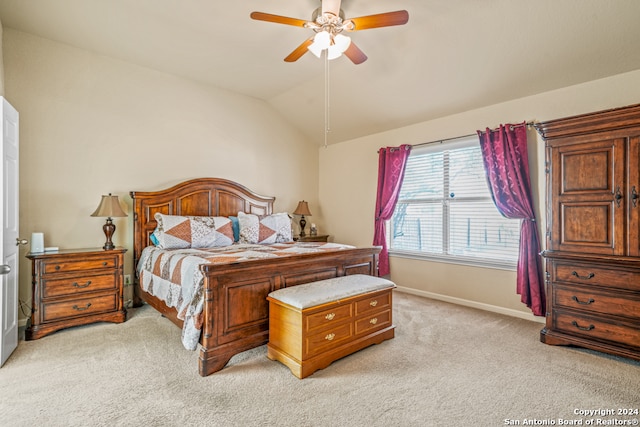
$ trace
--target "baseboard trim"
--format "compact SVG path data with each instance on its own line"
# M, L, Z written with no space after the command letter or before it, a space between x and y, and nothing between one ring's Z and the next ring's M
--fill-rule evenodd
M469 307L505 315L545 324L545 318L511 309L478 302L450 296L399 286L397 286L396 290L401 292L433 299L446 302Z

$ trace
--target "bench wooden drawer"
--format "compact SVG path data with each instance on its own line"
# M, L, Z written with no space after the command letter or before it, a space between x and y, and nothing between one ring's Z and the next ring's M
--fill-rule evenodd
M350 320L352 316L352 307L351 303L346 305L341 305L316 313L305 316L306 322L306 331L311 332L318 328L329 328L341 322Z
M391 293L383 293L363 299L357 301L355 305L356 308L355 313L356 316L369 312L382 309L389 308L391 304Z
M357 335L386 327L391 325L391 310L390 309L374 313L370 313L366 316L355 321L355 334Z
M353 327L352 323L346 323L332 328L328 328L319 333L312 335L308 335L305 340L304 358L319 354L328 349L336 346L349 339L353 336Z

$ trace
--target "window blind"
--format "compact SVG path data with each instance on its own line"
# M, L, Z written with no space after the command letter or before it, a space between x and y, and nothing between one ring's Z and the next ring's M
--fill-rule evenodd
M398 203L391 222L390 239L390 251L462 260L472 260L489 265L496 264L515 266L518 254L520 220L506 219L497 211L489 191L477 137L468 137L448 142L413 148L408 161Z

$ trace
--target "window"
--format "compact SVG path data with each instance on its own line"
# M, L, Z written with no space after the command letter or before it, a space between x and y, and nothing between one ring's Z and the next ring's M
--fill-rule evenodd
M442 143L436 143L413 148L407 163L404 179L394 214L390 222L389 242L390 254L426 258L444 261L503 268L515 268L519 251L520 219L505 219L496 209L488 189L478 137L466 137Z

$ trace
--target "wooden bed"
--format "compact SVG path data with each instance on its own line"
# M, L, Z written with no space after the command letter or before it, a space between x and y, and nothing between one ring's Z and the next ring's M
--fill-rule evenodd
M366 247L323 253L301 254L279 259L263 259L225 264L204 264L199 266L204 276L204 302L202 333L200 340L199 374L205 376L222 369L234 354L268 343L268 306L267 295L276 289L349 274L377 275L379 247ZM187 181L163 190L147 192L132 191L134 230L133 255L134 267L137 267L143 249L151 244L150 237L156 227L155 212L169 215L202 216L234 216L241 212L263 215L272 215L274 198L261 196L239 184L228 180L216 178L201 178ZM136 277L134 304L148 303L177 325L182 327L182 321L178 319L176 309L168 307L164 302L144 291Z

